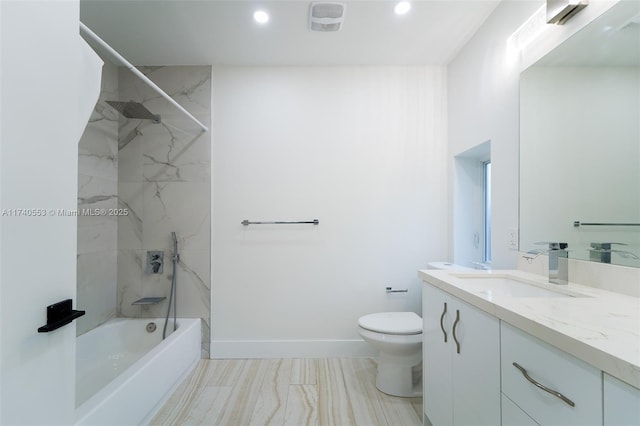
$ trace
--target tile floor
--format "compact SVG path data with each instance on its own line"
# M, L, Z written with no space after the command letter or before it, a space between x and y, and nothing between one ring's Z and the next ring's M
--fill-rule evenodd
M219 425L238 426L269 425L319 426L329 425L344 426L384 426L388 425L409 426L422 426L422 398L400 398L387 395L375 389L375 361L367 358L326 358L322 359L259 359L237 360L202 360L151 421L151 425Z

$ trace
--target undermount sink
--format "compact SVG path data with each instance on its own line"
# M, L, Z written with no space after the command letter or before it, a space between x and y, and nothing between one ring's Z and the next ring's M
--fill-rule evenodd
M506 274L451 274L459 279L463 279L478 289L480 293L488 296L499 295L517 298L556 298L579 297L588 297L572 291L561 286L557 288L544 288L547 286L556 286L553 284L546 284L528 280L517 276Z

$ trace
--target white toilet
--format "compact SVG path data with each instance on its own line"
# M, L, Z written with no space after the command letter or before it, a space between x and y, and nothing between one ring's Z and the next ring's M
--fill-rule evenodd
M422 318L413 312L385 312L366 315L359 318L358 322L360 335L365 341L378 350L376 386L379 390L387 394L404 397L421 396L422 360Z
M422 318L413 312L384 312L362 316L358 321L360 335L365 341L378 350L376 387L383 392L391 395L405 397L422 396L422 390ZM429 262L427 269L472 270L472 269L448 262Z

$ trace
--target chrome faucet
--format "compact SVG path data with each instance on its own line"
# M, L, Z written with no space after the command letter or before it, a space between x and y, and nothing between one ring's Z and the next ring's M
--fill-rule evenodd
M548 244L548 249L541 250L537 249L528 251L524 256L529 262L542 254L548 254L549 271L548 274L550 283L561 285L565 285L568 284L568 258L567 243L547 242L535 243L538 244Z
M568 252L566 249L569 245L566 243L549 243L549 282L555 284L564 285L568 284Z
M627 258L640 259L637 255L631 252L622 250L616 250L611 248L612 245L627 245L623 243L618 243L608 242L604 243L592 242L590 245L589 254L590 252L590 260L596 262L607 263L611 263L611 253L615 253L619 254L622 258Z

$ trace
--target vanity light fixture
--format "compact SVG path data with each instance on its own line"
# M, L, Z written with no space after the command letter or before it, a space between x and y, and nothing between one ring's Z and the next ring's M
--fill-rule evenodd
M546 0L547 18L547 23L562 25L577 13L588 5L588 0Z
M259 11L254 12L253 17L256 22L260 24L265 24L269 21L269 17L268 13L262 10L257 10Z
M394 8L394 10L395 14L399 15L403 15L409 12L411 8L411 3L408 1L399 1Z

